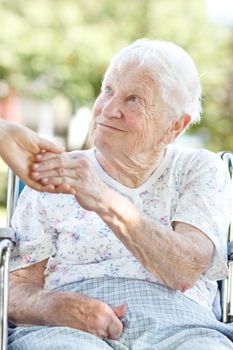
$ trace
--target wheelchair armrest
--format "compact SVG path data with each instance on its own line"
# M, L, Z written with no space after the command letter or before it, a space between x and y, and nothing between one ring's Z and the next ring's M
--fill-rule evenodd
M228 259L229 263L231 261L233 261L233 241L232 241L228 243Z
M229 268L228 285L229 290L228 293L228 311L229 309L228 316L228 322L233 322L233 260L229 262Z
M9 239L10 240L14 243L15 239L14 230L10 227L9 226L7 227L0 228L0 242L5 239Z
M13 250L14 245L10 238L3 238L5 239L0 239L0 266L1 268L4 264L5 251L9 250Z
M228 323L233 321L233 241L229 241L231 242L228 242L228 276L224 281L223 279L221 289L222 291L222 300L223 320L224 322Z
M5 260L5 253L6 251L10 251L14 249L14 231L13 229L9 227L4 227L6 228L0 228L0 267L4 266Z
M0 349L7 349L7 324L8 302L8 283L9 263L11 251L14 246L12 239L14 231L10 228L1 228L0 231Z

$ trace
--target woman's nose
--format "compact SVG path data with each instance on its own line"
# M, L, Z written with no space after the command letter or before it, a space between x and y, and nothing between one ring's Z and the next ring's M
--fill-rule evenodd
M116 96L112 96L109 100L105 102L105 103L102 110L102 115L106 118L120 118L122 117L122 113L120 103Z

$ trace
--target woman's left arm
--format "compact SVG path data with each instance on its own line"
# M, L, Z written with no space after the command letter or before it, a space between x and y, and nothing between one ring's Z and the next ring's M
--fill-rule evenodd
M35 172L31 176L46 185L51 184L58 187L66 183L74 189L76 198L79 203L84 209L96 212L122 242L129 251L140 261L143 266L162 282L173 289L184 291L192 287L196 282L202 273L207 270L210 263L214 249L213 243L203 232L192 226L181 222L175 222L172 229L164 226L157 221L144 215L125 197L108 187L104 182L100 180L92 166L90 161L80 156L75 155L73 160L70 156L64 157L58 156L54 158L48 154L42 156L43 162L36 164Z

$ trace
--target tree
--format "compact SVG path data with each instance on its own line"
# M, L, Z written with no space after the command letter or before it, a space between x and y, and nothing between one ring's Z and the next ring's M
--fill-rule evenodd
M203 90L203 120L200 124L189 131L199 133L208 147L214 150L219 150L225 148L233 149L233 140L231 136L233 128L233 119L229 110L228 85L232 59L230 36L228 31L210 24L207 17L204 0L197 1L193 0L126 0L122 2L113 0L56 0L36 0L32 1L24 0L6 0L0 2L0 23L4 29L0 33L0 78L22 94L32 95L44 99L51 99L59 92L67 96L75 106L92 103L99 91L101 79L110 58L119 48L140 37L158 38L173 41L180 45L190 53L197 65L202 78Z

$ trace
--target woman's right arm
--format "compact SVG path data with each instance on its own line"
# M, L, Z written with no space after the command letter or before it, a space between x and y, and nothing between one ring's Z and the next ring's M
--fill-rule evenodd
M18 326L35 325L60 326L75 328L94 334L99 337L104 338L118 339L122 333L123 325L119 318L124 316L127 307L124 304L118 307L113 308L101 301L90 298L82 294L73 292L62 292L49 290L43 288L44 284L44 271L48 260L44 260L34 265L21 269L15 271L10 274L10 290L9 313L9 321Z

